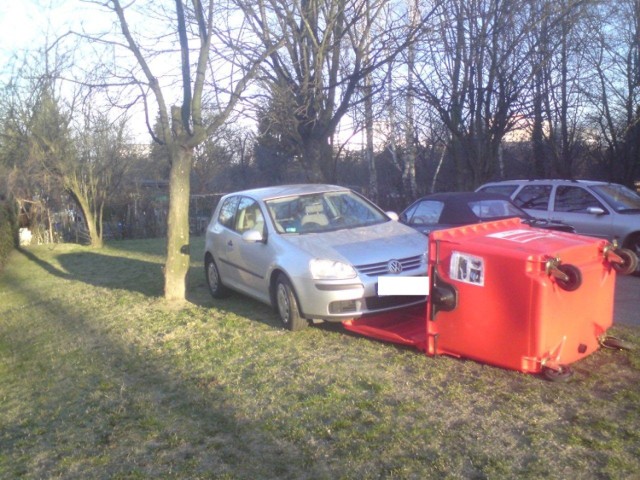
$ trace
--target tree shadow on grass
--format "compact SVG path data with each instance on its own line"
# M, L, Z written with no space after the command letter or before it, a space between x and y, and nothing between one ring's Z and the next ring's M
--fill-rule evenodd
M260 420L250 420L235 409L234 391L251 389L251 385L228 385L196 371L186 376L173 366L174 357L164 352L145 349L144 344L128 341L130 334L119 336L120 327L102 323L81 305L70 305L27 288L24 294L42 299L33 314L48 313L41 318L49 324L43 331L49 330L57 334L43 338L38 330L29 333L31 343L57 351L56 362L50 365L46 361L34 377L24 377L22 382L33 382L34 387L29 417L11 426L2 437L3 455L7 473L20 473L35 477L72 475L78 478L162 478L166 476L230 478L330 478L322 464L309 464L300 447L271 433ZM11 351L15 362L30 364L32 353L17 347ZM48 385L46 389L36 388L43 383Z
M114 289L122 289L143 294L150 297L157 297L162 295L163 287L163 280L162 265L152 262L129 258L102 254L91 251L59 254L56 258L60 267L44 260L28 250L23 249L19 251L30 260L52 275L68 280L84 282L92 286Z
M158 255L163 257L166 255L167 243L166 238L160 238L135 239L115 240L110 240L105 244L109 249L119 251L136 254L143 254ZM205 237L201 235L190 235L190 248L192 260L193 259L202 261L204 251Z

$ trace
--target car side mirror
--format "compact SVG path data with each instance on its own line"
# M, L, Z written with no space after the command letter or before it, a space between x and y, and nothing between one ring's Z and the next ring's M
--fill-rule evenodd
M257 243L264 242L264 238L263 234L260 231L253 229L245 231L242 235L243 242L244 241L250 243Z
M602 215L606 213L602 208L598 207L591 207L587 208L587 213L594 215Z
M399 219L399 217L397 213L393 211L387 211L386 214L390 219L394 221L398 221Z

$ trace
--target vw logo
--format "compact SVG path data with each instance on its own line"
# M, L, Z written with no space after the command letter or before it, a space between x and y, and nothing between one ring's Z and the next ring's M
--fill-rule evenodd
M394 259L395 260L390 260L387 265L388 272L393 274L397 274L401 273L403 269L402 265L399 261Z

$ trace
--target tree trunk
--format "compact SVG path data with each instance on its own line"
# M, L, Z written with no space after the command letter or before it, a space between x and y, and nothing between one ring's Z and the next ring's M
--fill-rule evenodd
M416 143L417 139L414 114L414 81L413 74L415 67L415 43L409 43L407 51L407 91L405 100L406 104L405 133L405 148L404 163L402 175L403 187L403 195L407 204L415 199L417 189L415 168L417 153ZM410 30L417 28L419 20L417 1L414 0L409 6L410 12Z
M374 121L373 114L373 106L372 93L371 76L367 75L365 79L365 132L366 136L365 155L365 160L368 167L369 179L369 189L368 196L375 202L379 201L378 183L374 149L374 136L373 125Z
M97 225L99 220L101 225L102 219L97 216L91 206L90 200L87 196L86 191L79 182L76 175L66 178L66 186L67 190L71 195L82 212L89 235L89 241L92 248L103 248L103 243L102 234Z
M91 247L96 248L103 248L103 242L101 233L98 230L96 223L98 221L95 215L90 210L85 213L85 217L90 238L90 243Z
M167 256L165 266L165 299L172 301L180 301L185 299L186 289L186 281L189 268L189 210L190 188L190 174L192 163L193 150L175 146L169 152L171 160L170 183L170 198L167 225Z
M326 137L316 138L307 138L303 146L303 165L306 171L307 180L312 183L316 183L335 182L335 171L333 159L333 153L331 147L328 142Z

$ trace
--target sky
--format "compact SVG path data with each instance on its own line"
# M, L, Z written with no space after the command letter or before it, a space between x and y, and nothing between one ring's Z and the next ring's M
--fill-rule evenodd
M16 2L8 0L2 0L0 3L0 36L4 48L12 43L19 45L23 45L27 43L36 30L34 24L34 28L30 28L32 19L37 19L39 16L37 7L29 1Z
M75 15L70 15L72 4L80 3L72 0L52 2L54 8L50 11L45 7L40 7L36 1L30 0L15 1L11 0L0 0L0 60L4 66L14 52L19 52L24 49L41 46L48 30L53 35L64 28L65 23Z
M50 38L49 42L72 29L79 32L84 24L94 28L112 20L105 18L105 13L97 14L94 6L79 0L0 0L0 85L8 81L11 73L9 67L11 58L15 56L21 58L25 50L41 48L47 43L46 39ZM135 136L145 142L149 141L144 120L141 115L138 121L129 123Z

